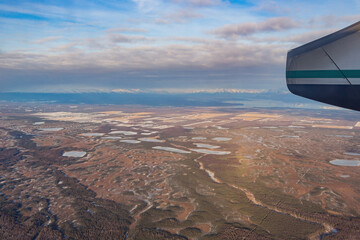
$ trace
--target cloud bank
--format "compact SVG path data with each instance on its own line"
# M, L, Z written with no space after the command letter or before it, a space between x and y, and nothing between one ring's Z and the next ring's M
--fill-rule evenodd
M356 7L348 9L345 5L357 5L348 0L340 3L336 1L303 1L299 2L254 0L250 1L218 0L132 0L99 2L94 0L80 0L67 3L57 0L48 3L38 0L30 2L21 0L16 2L1 2L0 23L0 77L1 91L50 91L57 88L63 91L98 89L258 89L285 87L284 70L286 53L289 49L322 36L354 22L359 16Z
M270 18L260 22L251 22L236 24L232 24L223 26L212 31L216 36L224 38L231 38L250 35L258 33L267 32L275 32L284 31L299 27L300 25L298 22L288 17L277 17L273 18Z

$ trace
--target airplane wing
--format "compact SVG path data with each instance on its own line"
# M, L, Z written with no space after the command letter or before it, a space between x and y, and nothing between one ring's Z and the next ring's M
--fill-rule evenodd
M307 98L329 104L355 110L360 111L360 21L350 26L334 33L289 51L287 55L286 74L287 85L289 90L294 94Z

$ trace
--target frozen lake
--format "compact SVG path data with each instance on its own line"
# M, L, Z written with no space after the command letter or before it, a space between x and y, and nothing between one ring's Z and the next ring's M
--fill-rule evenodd
M116 134L131 135L137 135L137 132L129 131L113 131L108 134Z
M221 126L216 126L216 125L212 127L216 128L220 130L227 130L229 128L225 128Z
M327 136L334 137L347 138L351 138L354 136L350 135L324 135Z
M201 148L216 149L220 147L221 146L215 146L207 144L198 143L192 143L197 146L195 147Z
M332 165L343 166L360 166L360 160L347 160L341 159L338 159L334 160L330 161L330 162Z
M142 141L134 140L120 140L120 142L133 144L137 144L141 142Z
M278 137L282 138L299 138L299 136L295 135L282 135Z
M163 140L153 138L140 138L139 140L143 142L151 142L160 143L165 141Z
M158 150L170 151L168 152L183 153L192 153L189 151L187 151L175 148L170 147L156 146L152 148Z
M232 140L232 138L220 137L216 137L214 138L211 139L213 140L222 142L220 141L228 141Z
M103 133L84 133L81 135L86 136L92 136L97 137L98 136L102 136L105 134Z
M292 125L288 126L288 128L306 128L303 126L295 125Z
M345 178L349 178L351 176L349 175L340 175L340 177Z
M343 154L346 154L344 155L355 156L360 156L360 153L348 152L347 152Z
M191 139L196 140L205 140L208 138L204 137L194 137Z
M222 155L227 155L231 153L232 152L226 151L217 151L205 149L190 149L195 152L207 154Z
M144 132L140 134L146 136L152 135L158 133L157 131L152 131L154 132Z
M103 139L115 140L122 139L122 137L108 136L104 137L101 138Z
M335 135L336 137L347 138L351 138L354 136L350 135Z
M67 157L75 157L80 158L85 156L86 154L86 152L80 151L67 151L69 152L64 152L62 155L62 156Z
M43 128L39 130L43 131L54 132L63 130L65 128Z

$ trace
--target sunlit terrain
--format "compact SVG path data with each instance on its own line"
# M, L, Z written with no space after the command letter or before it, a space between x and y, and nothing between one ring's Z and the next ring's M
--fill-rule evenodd
M356 239L360 231L360 162L360 132L358 114L346 111L289 109L245 109L206 107L139 107L83 105L3 104L0 117L0 177L0 235L7 239L229 239Z

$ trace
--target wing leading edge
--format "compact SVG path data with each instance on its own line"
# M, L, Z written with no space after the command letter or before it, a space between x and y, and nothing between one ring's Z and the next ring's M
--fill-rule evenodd
M289 51L287 56L286 73L287 86L291 92L297 95L325 103L354 110L360 111L360 21L350 26L339 31L309 43Z

